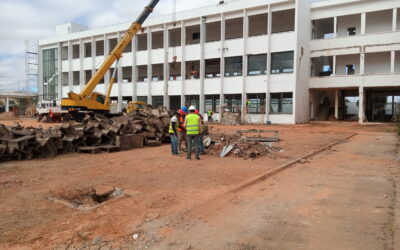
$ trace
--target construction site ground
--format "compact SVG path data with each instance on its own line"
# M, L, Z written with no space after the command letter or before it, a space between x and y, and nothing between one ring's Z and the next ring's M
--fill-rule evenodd
M199 160L185 160L184 155L172 157L168 143L158 147L146 148L114 153L88 154L71 153L48 159L0 163L0 249L163 249L400 249L400 183L399 142L393 125L374 125L362 126L355 123L323 123L317 124L264 126L260 125L226 126L212 124L212 129L227 132L254 128L279 130L281 141L274 144L285 151L252 160L246 160L231 156L223 158L205 155ZM63 197L72 197L88 191L92 187L100 191L115 187L124 190L124 196L82 208L74 208L63 202ZM337 144L304 160L299 161L283 171L274 173L264 178L255 178L277 167L317 150L333 142ZM53 126L56 124L40 124L32 120L22 120L22 126ZM18 120L0 122L9 125ZM251 185L242 185L252 180Z

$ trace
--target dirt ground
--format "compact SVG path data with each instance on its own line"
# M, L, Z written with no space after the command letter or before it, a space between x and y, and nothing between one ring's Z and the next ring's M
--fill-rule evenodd
M273 145L283 148L283 152L263 157L253 161L232 157L220 158L205 155L200 161L188 161L182 156L171 156L169 144L154 148L147 148L109 154L90 155L82 154L65 154L52 159L1 163L0 168L0 249L101 249L121 248L126 249L395 249L399 223L397 197L400 193L398 189L399 167L398 140L391 125L361 126L354 123L326 123L289 126L239 126L229 127L214 124L213 129L226 132L242 129L254 128L279 130L281 141ZM249 180L271 169L355 133L358 135L337 146L272 177L236 192L228 192ZM125 196L89 207L73 208L65 200L84 194L92 187L98 190L107 187L116 187L124 190ZM38 126L34 120L23 120L22 126ZM11 124L15 121L0 121L5 124Z

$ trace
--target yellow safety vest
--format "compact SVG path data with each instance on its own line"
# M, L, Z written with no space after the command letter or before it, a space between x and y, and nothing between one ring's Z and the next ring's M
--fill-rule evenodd
M169 127L169 132L170 134L174 134L175 133L172 126L172 122L171 120ZM176 131L178 131L179 126L179 122L177 118L176 124L175 122Z
M200 116L196 114L190 114L186 116L186 127L187 135L197 135L200 133L200 129L199 124Z

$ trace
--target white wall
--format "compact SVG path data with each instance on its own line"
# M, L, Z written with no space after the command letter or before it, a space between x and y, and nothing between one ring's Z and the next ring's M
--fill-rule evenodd
M353 64L355 64L355 73L353 74L357 75L360 74L360 55L358 54L353 54L351 55L345 55L337 56L336 59L336 75L346 75L346 65Z
M341 16L337 17L337 36L340 37L344 37L348 36L348 31L346 30L350 27L355 27L356 29L356 35L360 35L361 33L361 16L360 14L357 14L353 15Z
M389 10L370 12L366 13L366 33L376 33L392 31L392 17L393 11L394 10L390 9Z
M386 73L390 73L391 61L391 53L389 52L382 52L380 53L366 53L365 56L365 74Z

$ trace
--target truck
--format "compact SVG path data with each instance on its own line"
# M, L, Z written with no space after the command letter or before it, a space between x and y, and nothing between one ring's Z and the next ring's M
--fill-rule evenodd
M107 115L110 114L110 96L113 84L115 81L115 77L119 61L126 46L130 43L132 39L142 27L143 24L160 0L151 0L148 6L146 6L135 22L133 22L122 38L117 44L110 54L106 58L100 67L79 93L69 92L67 98L63 98L61 102L61 110L67 110L74 118L80 119L87 113L102 113ZM94 90L104 76L116 61L116 64L111 77L109 83L106 95L94 91Z
M69 116L68 111L64 110L62 110L60 101L54 100L50 101L44 100L40 102L39 102L36 107L36 116L38 121L41 122L59 122L69 118Z

